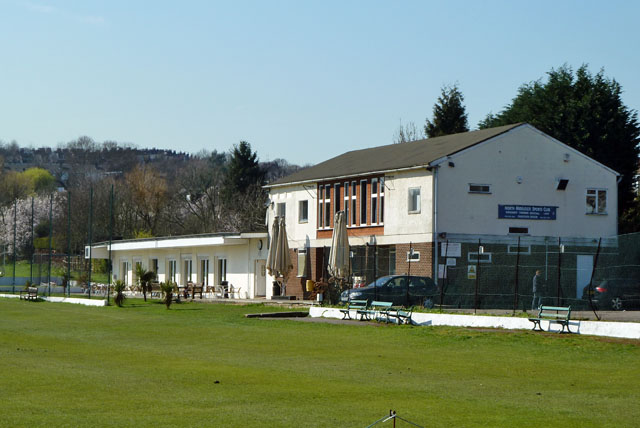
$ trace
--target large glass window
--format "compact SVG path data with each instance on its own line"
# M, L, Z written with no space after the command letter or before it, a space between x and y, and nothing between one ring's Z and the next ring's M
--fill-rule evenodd
M332 213L331 208L331 199L330 195L331 187L329 184L325 185L325 212L324 227L326 228L330 228L331 226L331 217Z
M607 191L603 189L587 189L586 196L586 214L606 214Z
M282 202L284 203L277 203L276 208L277 206L276 215L282 218L286 218L286 203Z
M357 223L357 183L356 181L352 181L351 186L351 225L356 227Z
M223 258L219 258L221 259L218 259L218 285L222 284L223 281L227 281L227 259Z
M343 187L344 195L344 201L345 221L348 226L350 221L349 208L350 203L349 196L349 191L350 189L349 182L345 182Z
M334 214L341 210L341 205L340 184L335 184L334 187Z
M360 225L367 225L367 180L361 180L360 183Z
M187 285L188 282L192 281L192 273L193 267L192 260L190 259L185 259L183 263L184 265L184 270L183 279L182 281L183 285Z
M200 272L199 283L200 283L205 286L209 285L209 280L208 276L209 272L209 259L201 259L200 262Z
M421 195L420 188L409 188L408 195L408 213L420 213L421 209Z
M168 261L168 267L169 265L168 274L168 280L173 283L177 282L176 281L177 263L177 261L172 259Z
M378 220L378 179L372 179L370 188L371 190L371 224L377 224Z
M385 186L384 177L380 177L379 208L379 224L383 224L384 222L384 192Z
M321 184L318 189L318 214L317 227L319 228L323 228L324 224L324 188Z

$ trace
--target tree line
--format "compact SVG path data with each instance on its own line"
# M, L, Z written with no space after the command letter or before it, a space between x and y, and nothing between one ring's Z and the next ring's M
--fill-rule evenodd
M478 123L478 128L482 129L523 122L529 123L549 135L620 173L621 179L618 188L619 229L621 233L640 232L640 199L638 195L638 162L640 138L640 128L637 111L626 106L622 100L623 89L619 82L606 76L603 69L593 75L585 64L575 71L567 64L548 72L546 78L523 84L513 99L497 114L490 113ZM410 122L399 127L394 136L394 142L398 143L469 131L467 115L464 105L464 97L457 84L442 87L440 96L435 103L431 119L427 118L423 129Z
M173 152L141 150L127 145L120 146L116 143L98 144L85 136L57 150L28 149L26 155L42 152L46 155L35 162L24 162L25 154L14 142L8 145L0 143L0 241L12 248L15 230L18 255L27 258L35 251L48 249L48 237L51 230L53 250L66 254L70 243L71 254L81 254L88 241L90 226L92 242L121 239L222 232L266 231L265 212L267 193L262 187L267 180L273 180L301 169L281 159L262 163L249 143L242 140L228 152L202 151L194 155ZM6 153L12 168L4 168ZM21 172L20 165L26 165Z

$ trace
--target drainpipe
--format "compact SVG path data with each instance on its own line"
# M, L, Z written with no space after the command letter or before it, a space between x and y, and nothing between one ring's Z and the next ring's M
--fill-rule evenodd
M439 262L438 255L438 227L437 222L438 208L437 204L438 198L438 165L431 167L426 168L432 171L433 175L433 179L432 182L433 186L432 195L433 202L432 204L433 208L432 221L432 233L434 245L433 263L434 263L433 267L434 279L435 284L438 285L438 273L439 269L438 262Z

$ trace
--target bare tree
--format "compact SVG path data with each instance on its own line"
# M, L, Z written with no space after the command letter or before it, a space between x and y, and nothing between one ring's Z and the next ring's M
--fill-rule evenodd
M401 121L398 129L394 135L393 140L394 144L402 143L424 139L426 138L426 136L421 128L417 127L414 122L409 122L403 126L402 121Z

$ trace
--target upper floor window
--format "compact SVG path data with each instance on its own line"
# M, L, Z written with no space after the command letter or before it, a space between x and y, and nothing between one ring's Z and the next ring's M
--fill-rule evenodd
M586 214L607 214L606 208L607 196L607 191L603 189L587 189L586 194Z
M334 209L333 214L337 213L341 208L341 200L340 191L341 185L337 182L334 186Z
M361 180L360 183L360 225L367 225L367 180Z
M325 212L324 227L326 228L330 228L331 226L331 219L332 215L331 206L331 187L328 183L326 186L325 184Z
M350 200L349 195L350 187L349 182L345 182L343 186L344 200L345 221L348 226L350 223Z
M277 203L276 206L276 215L283 218L286 218L286 203Z
M491 194L491 185L487 184L478 184L470 183L468 192L471 193Z
M353 226L357 225L357 213L358 215L357 206L357 183L356 181L352 181L351 186L351 220L350 225Z
M307 223L308 221L308 201L306 200L301 200L303 201L299 201L298 208L298 219L299 223Z
M371 179L371 184L370 188L371 192L371 224L378 224L378 179Z
M420 213L421 209L421 190L418 186L418 188L409 188L408 195L408 213Z

